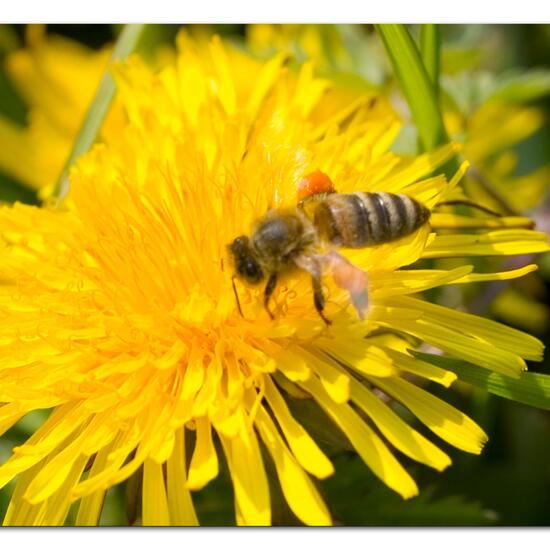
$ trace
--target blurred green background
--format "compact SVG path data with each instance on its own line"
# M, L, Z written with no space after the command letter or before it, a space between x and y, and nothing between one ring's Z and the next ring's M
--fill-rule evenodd
M315 410L295 411L333 459L337 474L320 485L337 524L349 525L550 525L550 413L502 399L457 382L451 392L430 385L431 391L465 412L481 425L491 438L481 456L467 455L438 442L453 460L453 465L441 474L403 459L403 463L416 479L421 490L420 497L405 502L375 479L364 464L350 449L348 444L330 429L330 424ZM550 69L550 25L443 25L441 29L442 43L442 81L447 95L452 95L454 86L483 81L484 75L491 75L496 82L533 69ZM351 50L353 62L345 71L355 70L361 77L378 85L386 85L390 70L372 26L338 26L319 29L329 38L336 33ZM0 29L0 115L22 125L27 122L28 108L7 75L4 63L6 56L25 45L25 26L4 24ZM194 497L199 519L203 525L234 525L231 490L227 469L222 470L219 477ZM538 312L545 323L531 324L531 332L549 346L548 313L550 286L550 258L541 257L539 274L508 285L518 294L523 295ZM550 160L550 127L547 123L531 136L512 147L519 159L513 175L520 177L548 164ZM113 42L119 30L117 25L49 25L46 32L66 36L95 50ZM522 301L517 302L518 311L487 310L487 306L505 287L494 286L489 297L480 290L465 299L477 312L509 322L524 330L530 322L521 320ZM101 523L105 525L126 524L126 507L137 487L114 487L108 494ZM25 440L43 420L42 413L30 414L0 440L0 462L7 460L13 446ZM0 201L39 204L36 193L6 173L0 172ZM220 25L191 31L215 32L243 45L251 29L244 25ZM274 525L298 524L281 497L274 493ZM179 29L176 25L154 26L150 35L155 44L172 44ZM544 89L521 100L550 114L550 84ZM526 212L544 225L549 211L546 194L541 192L538 204ZM0 516L4 515L14 483L0 492ZM547 355L544 363L528 365L532 371L550 374L550 360ZM324 71L335 70L339 62L329 57ZM297 409L309 409L310 403L301 401L293 405ZM427 431L411 417L409 422L421 432ZM433 299L448 303L451 298L434 294ZM418 27L411 27L413 34L418 36ZM361 56L366 50L371 54L365 59Z

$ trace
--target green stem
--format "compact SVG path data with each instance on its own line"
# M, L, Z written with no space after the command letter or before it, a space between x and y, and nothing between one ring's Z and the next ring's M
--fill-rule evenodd
M430 151L449 141L439 107L435 91L415 43L404 25L392 24L380 24L376 27L388 54L401 88L406 98L419 134L420 141L424 150Z
M550 410L550 376L544 374L525 372L517 377L512 377L485 369L458 359L416 352L412 352L415 357L444 369L454 372L461 380L482 390L507 399L545 410Z
M76 159L90 149L96 139L100 129L115 96L115 83L108 70L105 73L76 138L71 152L65 164L62 172L57 182L53 195L60 204L69 192L69 172ZM144 32L146 25L140 24L132 24L124 26L114 46L111 62L124 59L135 50Z

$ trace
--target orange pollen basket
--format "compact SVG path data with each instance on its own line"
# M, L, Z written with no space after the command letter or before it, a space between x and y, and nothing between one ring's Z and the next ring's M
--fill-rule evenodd
M297 198L298 202L316 194L329 193L334 193L335 191L334 185L329 176L319 170L317 170L307 175L298 183Z

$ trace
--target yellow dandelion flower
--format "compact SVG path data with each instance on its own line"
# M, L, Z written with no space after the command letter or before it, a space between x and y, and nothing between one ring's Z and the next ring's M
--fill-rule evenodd
M475 91L475 86L470 85L469 94L462 92L470 101L457 102L458 106L446 113L445 120L449 133L464 143L464 155L473 165L464 183L464 188L470 198L505 214L520 213L540 207L550 181L550 165L543 159L535 163L528 173L518 174L520 156L517 147L538 132L546 123L544 110L539 107L516 98L512 101L503 94L497 92L482 100ZM503 286L490 304L490 312L500 319L535 334L543 334L549 326L550 314L547 307L534 299L528 287ZM457 84L468 82L472 75L465 74L447 83L446 89L460 88ZM491 75L482 73L476 77L488 87L493 79ZM540 228L544 229L541 216L531 212ZM481 296L478 303L485 303L485 299ZM530 280L535 282L539 276Z
M472 163L475 168L477 176L472 183L481 178L490 183L502 198L518 212L522 212L537 205L547 188L550 175L550 166L544 165L524 175L516 175L518 156L513 148L531 136L545 124L545 116L541 109L537 107L494 100L483 103L470 115L466 117L452 112L447 113L445 118L447 127L451 135L464 141L464 154ZM494 202L494 198L477 185L472 190L472 195L482 197L483 202L499 208L503 205Z
M255 54L263 57L272 55L279 51L290 51L299 59L304 58L312 61L321 69L329 69L335 65L343 69L352 67L352 60L349 52L345 47L341 36L335 25L289 24L276 25L272 24L256 24L247 26L247 48Z
M416 293L441 285L515 277L534 269L530 266L510 273L474 274L470 265L447 271L406 268L420 258L509 254L547 250L546 237L533 231L497 228L474 234L436 235L427 224L402 240L345 254L369 276L370 309L365 321L358 318L345 293L326 277L326 314L333 323L327 327L315 312L309 278L297 273L288 277L273 295L274 321L263 308L261 291L237 283L243 317L236 306L226 246L271 208L296 206L296 184L316 169L330 175L340 192L381 191L406 194L431 209L457 184L463 170L448 184L442 175L422 180L456 151L453 145L406 162L387 150L399 127L394 113L380 102L362 101L353 106L323 103L331 82L317 79L307 63L295 77L285 69L283 55L260 64L214 39L206 48L180 35L175 63L156 72L136 58L114 68L120 99L128 120L123 130L79 159L71 174L71 192L64 211L21 205L0 208L2 241L0 303L0 426L3 432L33 409L52 409L45 423L0 466L0 487L17 476L17 483L4 521L6 525L62 525L73 502L78 504L77 525L96 525L107 489L135 475L142 476L141 525L196 525L192 494L218 476L222 451L233 484L236 522L240 525L266 525L271 523L270 488L261 449L271 456L284 497L299 520L308 525L329 525L332 517L312 478L323 479L333 474L331 461L292 414L287 402L298 392L313 399L347 438L376 477L406 499L418 494L417 485L395 456L398 452L439 471L450 465L450 457L412 427L378 396L380 391L402 404L437 436L460 450L479 454L487 437L471 419L412 381L423 378L448 387L457 376L413 357L411 338L491 371L519 377L527 359L540 360L543 348L539 340L491 321L423 301Z

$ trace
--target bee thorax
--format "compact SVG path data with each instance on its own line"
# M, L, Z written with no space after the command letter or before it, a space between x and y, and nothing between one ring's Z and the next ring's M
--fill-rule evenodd
M309 243L308 231L305 222L308 222L301 215L290 212L282 214L280 212L275 214L269 215L259 222L254 231L252 238L252 245L257 255L265 261L269 261L278 262L282 264L289 261L303 250Z

